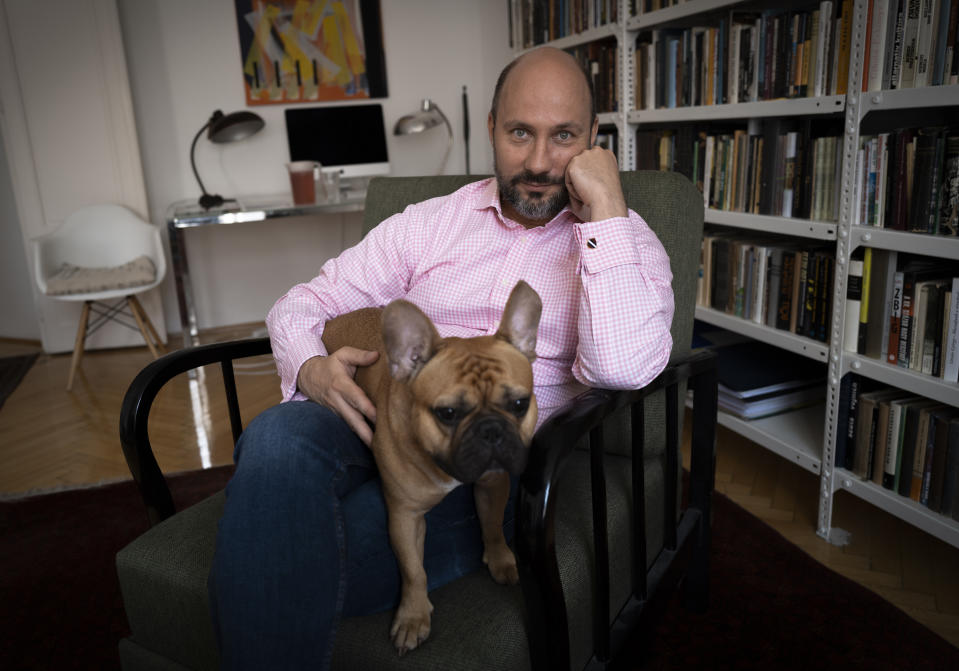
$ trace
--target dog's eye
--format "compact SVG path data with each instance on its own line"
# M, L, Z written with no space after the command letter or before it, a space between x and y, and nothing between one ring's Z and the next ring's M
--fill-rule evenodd
M530 403L530 399L528 397L512 400L508 405L508 410L518 417L522 417L527 413Z
M449 407L436 407L433 411L438 420L446 424L452 424L459 420L460 416L460 412L457 408Z

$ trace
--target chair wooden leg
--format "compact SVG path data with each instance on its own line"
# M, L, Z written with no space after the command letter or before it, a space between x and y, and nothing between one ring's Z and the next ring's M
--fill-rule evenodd
M77 332L75 344L66 390L71 392L76 372L79 368L80 362L83 354L90 310L92 301L85 301L82 310Z
M152 337L157 349L162 353L167 353L166 347L162 342L148 314L139 301L136 295L128 297L132 300L132 304L141 316L148 330Z
M131 311L136 321L140 331L153 356L155 359L159 357L159 352L154 342L154 338L159 340L153 327L151 322L139 303L135 295L130 295L126 297Z

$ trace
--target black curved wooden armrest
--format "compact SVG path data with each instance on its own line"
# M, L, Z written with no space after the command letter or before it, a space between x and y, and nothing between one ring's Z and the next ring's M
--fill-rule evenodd
M634 566L632 578L633 598L622 614L633 622L647 616L647 596L663 578L663 571L675 571L673 557L678 552L691 553L692 537L704 562L709 543L709 510L714 477L714 448L717 402L717 385L715 352L702 349L669 364L658 377L642 389L630 391L589 390L573 400L541 426L533 438L529 462L521 479L516 544L521 581L529 614L531 660L546 660L546 669L570 668L567 614L556 554L554 521L557 507L556 484L562 469L583 437L589 438L595 562L594 657L604 662L619 645L609 626L609 572L604 463L603 419L624 407L631 406L632 461ZM644 459L644 399L661 389L666 391L666 455L664 523L664 550L647 575L646 566ZM694 395L689 502L678 529L676 511L679 451L678 414L684 402L679 393L684 380ZM687 587L700 588L705 598L705 566L700 574L687 575ZM628 624L620 632L633 630Z
M242 431L242 426L232 364L232 360L271 353L270 338L264 337L191 347L169 353L149 364L137 375L126 392L121 408L119 428L121 445L129 468L146 506L151 526L173 515L175 511L169 489L153 453L148 433L149 412L160 389L175 376L206 365L221 363L234 442Z

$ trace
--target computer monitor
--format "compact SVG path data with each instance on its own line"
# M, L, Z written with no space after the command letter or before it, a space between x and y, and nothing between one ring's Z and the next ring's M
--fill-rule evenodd
M313 107L293 107L285 110L286 124L291 161L305 160L318 161L324 171L337 169L345 180L388 174L390 171L382 106L378 104Z

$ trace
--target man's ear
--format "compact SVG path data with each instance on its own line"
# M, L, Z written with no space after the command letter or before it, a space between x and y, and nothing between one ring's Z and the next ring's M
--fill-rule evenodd
M591 129L590 136L590 141L589 148L596 146L596 141L598 133L599 126L599 122L598 117L594 116Z
M488 122L487 120L489 140L492 146L494 143L494 137L493 137L495 125L494 117L492 111L488 115Z
M417 307L411 303L403 300L397 300L390 303L384 310L382 317L382 332L389 363L391 376L400 381L411 381L433 355L435 346L440 337L429 318Z
M496 335L508 341L518 349L531 361L535 360L536 352L537 332L542 310L542 302L536 291L524 281L520 280L513 289L508 299L500 325Z

